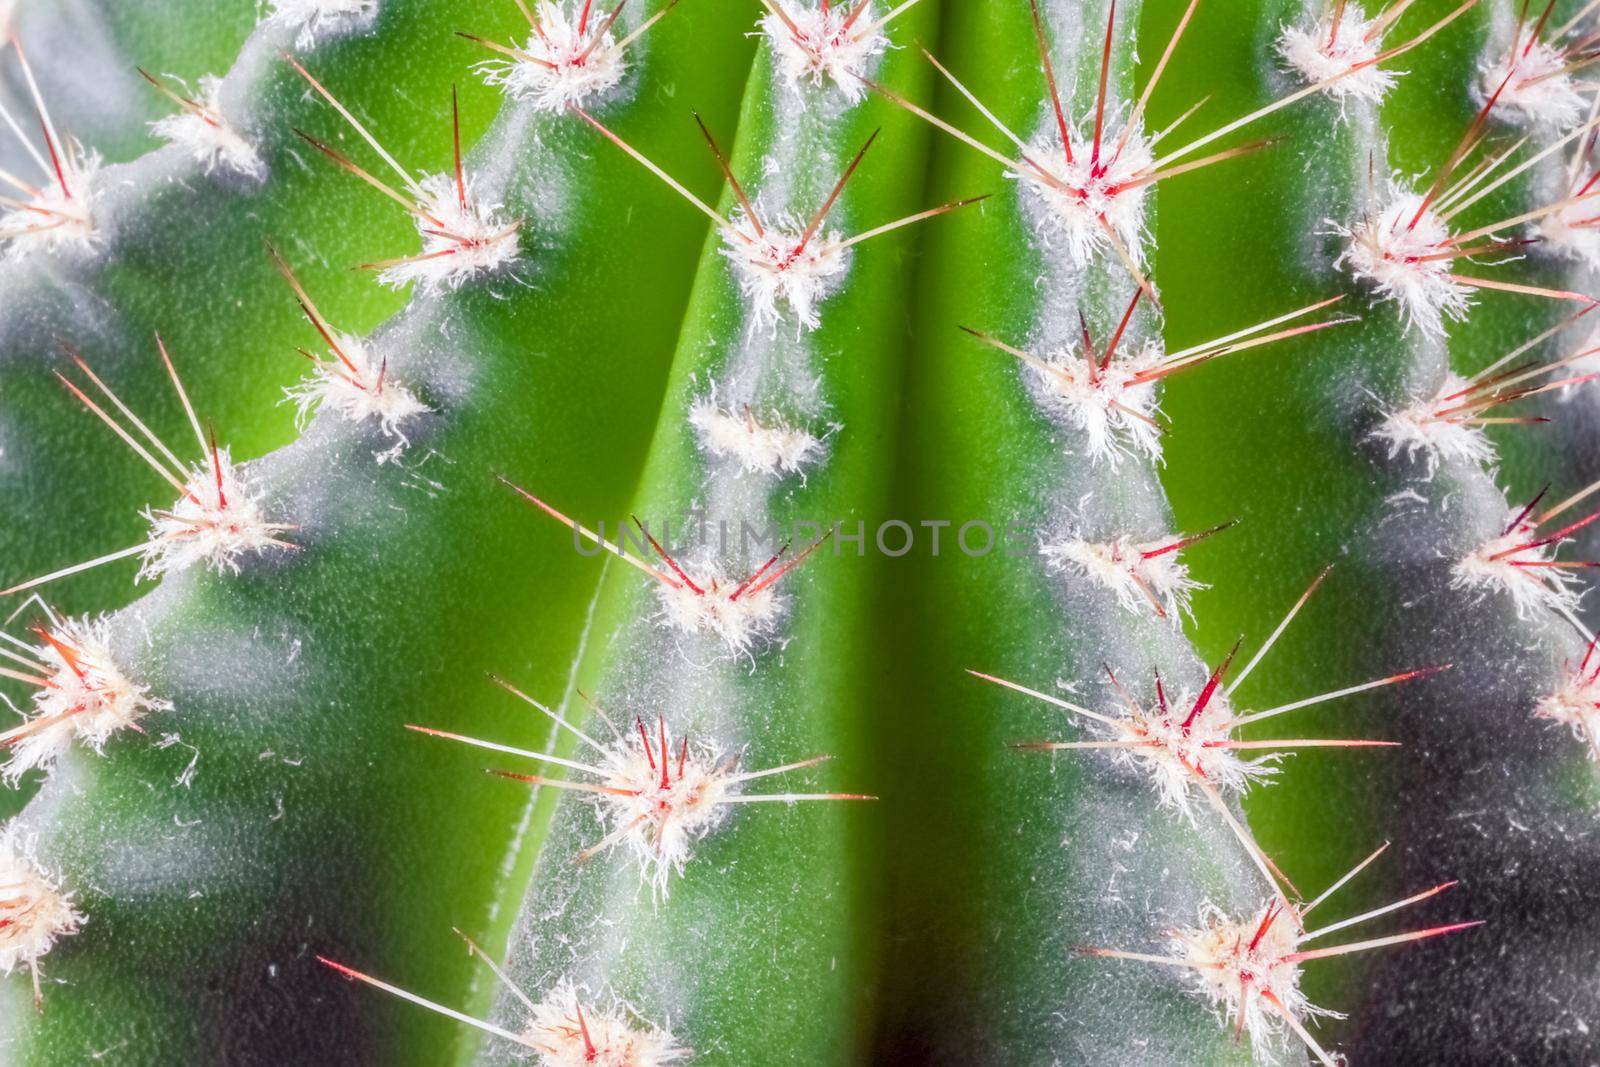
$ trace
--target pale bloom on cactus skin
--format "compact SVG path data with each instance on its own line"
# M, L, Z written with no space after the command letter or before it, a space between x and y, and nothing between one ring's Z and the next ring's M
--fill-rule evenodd
M422 243L421 253L384 268L378 276L380 282L396 289L415 282L423 292L430 293L456 289L472 279L498 272L519 258L518 224L503 217L500 204L483 205L473 196L470 175L464 174L464 187L458 187L454 174L436 174L421 180L416 224Z
M95 184L102 158L96 153L82 149L68 138L65 153L70 163L63 162L59 179L54 173L48 182L41 184L38 195L27 197L27 206L11 208L0 213L0 233L6 256L19 259L35 253L91 250L99 243L94 214Z
M58 879L43 868L10 831L0 836L0 971L9 976L19 966L28 966L34 973L35 993L37 998L39 963L61 937L74 935L85 920L73 907L71 894L62 891Z
M220 113L219 100L222 80L214 75L204 75L198 81L199 94L195 101L201 111L183 108L150 124L153 132L169 142L183 148L201 164L208 175L219 169L258 180L266 178L267 168L254 147L235 130Z
M398 458L409 444L401 424L432 410L386 370L381 360L375 359L363 339L342 333L335 335L340 351L351 367L336 358L316 362L310 375L300 382L285 388L285 398L294 404L302 425L313 411L330 409L351 423L376 422L381 432L393 440L393 447L376 455L380 463Z
M689 421L702 451L716 458L733 460L744 473L774 476L795 474L820 457L823 443L815 436L774 417L759 420L752 411L737 413L720 407L711 393L694 400L690 408Z
M625 1005L616 1002L607 1008L584 1003L572 981L563 978L536 1004L522 1037L538 1053L540 1067L662 1067L686 1062L690 1052L678 1046L670 1031L642 1021Z
M1507 515L1508 522L1516 522L1507 532L1490 539L1458 560L1452 567L1451 587L1485 595L1497 591L1511 596L1519 619L1528 620L1546 609L1570 616L1577 610L1582 591L1580 576L1573 570L1539 565L1553 560L1561 542L1533 545L1543 539L1536 521L1521 508L1511 508Z
M1120 346L1103 369L1091 365L1079 349L1069 347L1045 355L1045 367L1029 365L1043 393L1046 410L1058 415L1083 436L1083 450L1093 462L1116 462L1126 455L1140 455L1159 462L1162 452L1160 429L1157 423L1160 413L1157 379L1149 376L1160 370L1164 355L1158 343Z
M1092 139L1071 130L1072 162L1068 161L1053 120L1047 132L1028 146L1027 155L1053 176L1049 181L1031 168L1007 171L1005 176L1017 181L1037 206L1031 216L1045 246L1063 242L1067 257L1074 267L1084 267L1096 256L1112 249L1107 229L1134 260L1142 263L1147 242L1146 213L1150 182L1139 180L1149 175L1155 166L1152 146L1139 128L1131 132L1119 151L1120 131L1105 131L1099 160L1094 159Z
M519 49L533 60L488 60L478 65L488 85L502 87L510 97L531 103L538 110L558 114L571 105L582 105L618 86L627 70L625 58L611 29L600 32L607 20L600 11L591 11L591 17L580 33L584 0L571 0L572 12L568 12L563 4L542 0L537 7L538 28Z
M1530 48L1525 40L1519 40L1506 52L1482 67L1477 94L1484 103L1499 89L1495 105L1496 116L1557 131L1569 129L1582 119L1589 101L1566 68L1570 61L1563 51L1543 42L1534 42Z
M51 639L32 648L33 657L47 669L48 684L40 686L33 696L33 707L22 725L0 735L0 741L9 745L11 754L0 773L13 786L24 773L35 768L47 768L77 740L99 754L110 737L124 729L138 728L141 719L153 712L173 710L170 702L152 697L147 687L128 678L111 653L108 619L65 619L49 631Z
M759 231L754 221L742 212L734 214L730 226L723 228L721 253L731 264L742 295L751 304L751 331L775 331L786 310L796 320L797 332L815 330L820 324L820 303L836 289L848 267L849 254L838 231L820 229L802 244L806 225L790 215L766 221Z
M203 562L217 573L239 573L241 557L285 544L276 535L293 527L268 520L257 498L223 448L215 450L210 460L193 467L185 481L186 491L168 510L146 509L144 515L151 525L150 537L143 553L138 579L157 578Z
M1399 75L1374 62L1383 49L1383 34L1379 30L1377 18L1368 19L1361 5L1349 3L1343 6L1336 30L1333 10L1325 12L1306 26L1285 25L1282 29L1276 47L1285 64L1309 85L1336 79L1323 88L1322 92L1341 101L1351 98L1377 104L1395 84Z
M657 592L663 609L662 616L667 625L685 634L704 634L716 637L734 654L746 654L775 633L784 602L771 585L757 584L741 589L749 580L730 579L716 569L704 569L694 577L701 591L697 592L679 579L677 587L658 583Z
M1453 402L1446 399L1467 391L1473 383L1454 372L1447 372L1444 382L1434 396L1389 413L1371 433L1372 438L1385 444L1391 461L1403 455L1408 459L1422 458L1431 477L1441 462L1470 464L1476 467L1492 464L1497 457L1494 445L1480 427L1457 419L1439 417L1439 412L1450 407Z
M1343 1014L1313 1005L1300 989L1302 967L1290 957L1299 949L1300 930L1296 919L1272 901L1241 922L1209 902L1201 907L1198 926L1168 933L1169 953L1187 964L1194 984L1231 1029L1241 1025L1249 1033L1253 1051L1259 1062L1273 1063L1294 1044L1286 1022L1263 994L1268 994L1299 1021L1309 1017L1343 1018Z
M888 48L888 37L878 22L870 0L861 5L844 2L825 5L778 0L788 21L770 10L762 19L759 28L770 44L779 76L798 92L807 87L820 89L831 82L850 104L863 99L868 89L858 74L867 74L875 59Z
M1334 265L1348 270L1358 280L1372 287L1379 297L1398 303L1407 330L1414 326L1429 337L1443 336L1445 319L1463 321L1471 303L1470 289L1451 277L1455 257L1441 254L1452 251L1454 234L1432 209L1422 209L1422 195L1395 186L1386 205L1347 228L1332 222L1335 231L1349 241Z
M1184 613L1192 616L1191 593L1206 586L1193 579L1177 551L1153 552L1171 546L1171 539L1138 542L1128 535L1108 542L1093 542L1075 538L1043 545L1041 551L1050 565L1059 569L1070 568L1099 582L1113 592L1122 608L1139 615L1151 614L1153 597L1176 626Z
M378 11L379 0L271 0L271 19L298 30L294 45L299 49L309 49L322 40L341 34L364 29L371 25Z

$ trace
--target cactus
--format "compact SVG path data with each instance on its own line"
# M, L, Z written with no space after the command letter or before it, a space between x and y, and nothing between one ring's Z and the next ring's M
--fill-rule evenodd
M1586 577L1599 537L1594 458L1598 15L1577 0L1250 0L1227 9L1190 0L524 2L273 0L267 5L1 3L0 483L8 490L0 683L17 718L0 732L10 815L0 833L0 1040L7 1062L476 1063L596 1064L1590 1062L1600 1051L1586 1018L1596 979L1591 863L1600 672Z

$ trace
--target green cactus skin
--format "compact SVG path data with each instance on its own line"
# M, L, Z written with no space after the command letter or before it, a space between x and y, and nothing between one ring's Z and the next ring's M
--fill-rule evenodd
M1401 930L1481 918L1486 928L1423 947L1318 962L1301 986L1312 1003L1351 1012L1313 1031L1356 1063L1576 1063L1600 1056L1587 1012L1600 987L1594 863L1595 767L1583 739L1534 713L1585 652L1579 628L1550 610L1451 586L1452 563L1503 528L1507 501L1574 492L1595 477L1595 385L1521 402L1551 425L1490 427L1497 461L1389 455L1379 420L1550 327L1578 305L1488 292L1444 340L1421 336L1335 263L1348 228L1395 174L1437 167L1481 103L1481 67L1505 49L1521 0L1418 0L1388 35L1399 41L1454 12L1464 17L1408 55L1381 105L1313 97L1261 124L1272 150L1162 183L1147 253L1163 306L1140 308L1126 334L1177 349L1339 293L1363 320L1164 382L1165 460L1089 461L1079 432L1043 413L1028 369L956 330L961 325L1037 352L1114 331L1134 284L1113 255L1078 270L1039 241L1014 178L893 106L892 92L1000 145L957 92L931 93L923 43L1024 138L1054 124L1024 3L920 5L900 15L869 77L886 91L847 106L837 86L788 88L764 44L748 80L752 10L731 0L692 0L650 31L622 85L592 115L701 195L717 176L688 116L697 107L765 212L808 215L873 128L883 131L828 220L850 234L948 198L996 193L979 208L852 248L843 277L822 291L819 329L758 325L713 228L580 118L509 103L470 68L492 54L450 31L525 41L517 5L381 0L373 22L312 42L240 5L20 4L12 14L61 124L106 153L106 249L0 259L0 558L17 581L141 537L137 508L168 492L50 377L68 341L174 446L192 436L155 358L159 329L203 415L208 415L297 548L245 560L242 574L171 574L110 621L118 664L173 708L24 782L8 838L25 841L89 920L45 955L42 1014L21 973L0 986L0 1057L8 1063L560 1063L330 973L321 956L517 1033L530 1024L526 1004L456 939L458 927L535 1000L572 981L594 1020L619 1003L693 1053L630 1064L1048 1063L1305 1064L1303 1047L1237 1041L1182 970L1078 953L1084 947L1155 953L1207 903L1246 917L1274 891L1227 822L1197 797L1193 826L1104 753L1015 751L1015 743L1092 737L1060 709L962 673L978 670L1098 708L1118 700L1103 666L1138 699L1197 688L1242 632L1256 648L1315 574L1335 569L1239 697L1254 709L1421 667L1451 666L1443 677L1299 712L1292 737L1398 739L1400 751L1301 753L1229 811L1304 890L1322 889L1385 840L1391 851L1340 895L1345 915L1457 878L1455 891L1405 912ZM747 771L834 757L738 787L750 793L869 791L882 801L733 804L654 893L626 844L574 864L608 830L591 797L481 772L548 773L546 765L403 730L410 723L581 760L586 747L483 677L492 671L605 742L600 715L737 750ZM775 585L784 607L748 646L671 628L657 582L616 560L579 559L561 530L494 481L495 473L614 535L629 512L679 535L694 517L846 524L903 518L918 538L910 559L865 559L827 542ZM408 166L449 169L452 85L479 190L524 219L517 272L408 298L347 267L416 249L414 222L293 134L299 128L386 178L375 155L277 53L286 46ZM1158 130L1210 93L1187 138L1296 89L1275 48L1281 28L1325 13L1326 0L1246 0L1201 8L1145 116ZM280 392L304 370L291 349L317 344L262 241L281 251L334 328L361 334L428 406L398 464L373 461L393 439L323 412L298 434ZM1162 539L1237 518L1238 528L1192 548L1193 614L1170 622L1127 609L1101 584L1035 554L1041 533ZM234 56L223 105L268 161L262 184L209 175L174 147L140 155L146 122L165 106L130 64L192 77ZM1079 121L1095 88L1109 0L1041 0L1056 73ZM1112 46L1111 115L1120 118L1187 3L1122 0ZM816 438L776 474L708 453L706 418L741 418ZM1467 273L1590 293L1595 269L1533 246L1522 262ZM122 563L44 590L71 612L115 609L138 593ZM1501 188L1464 220L1510 218L1550 201L1564 158ZM116 78L143 96L105 108L93 73L70 69L76 25ZM770 553L673 548L684 568L741 579ZM974 517L1008 534L981 560L954 542ZM1545 360L1577 350L1592 330L1583 319L1528 353ZM1495 145L1522 135L1505 106L1490 114ZM18 100L10 54L0 51L0 101ZM1579 15L1582 0L1558 0L1543 26ZM1560 555L1594 554L1597 523Z
M14 826L70 888L89 923L49 954L45 1013L35 1016L22 981L6 986L7 1062L78 1063L97 1050L125 1048L127 1062L438 1062L452 1039L411 1012L331 978L311 960L317 950L399 974L426 968L434 988L464 990L474 972L449 927L474 926L494 943L493 901L506 874L519 798L462 805L477 784L401 725L443 706L469 728L506 730L504 696L482 677L490 667L516 674L535 689L560 684L593 587L560 546L531 544L526 516L490 476L511 457L581 508L616 509L636 473L670 348L659 342L677 321L700 228L651 181L565 116L542 118L510 103L468 158L469 168L527 224L521 241L535 284L500 279L413 301L371 338L436 410L404 464L374 465L374 436L324 414L295 442L248 467L272 509L300 522L294 555L246 561L245 574L222 578L192 570L169 580L116 619L116 649L130 669L178 709L152 730L176 732L200 754L191 784L175 785L191 751L118 737L104 758L72 751ZM748 48L726 6L704 3L660 23L637 55L638 77L699 99L710 121L728 124ZM705 180L713 168L692 145L643 133L681 110L670 95L629 86L600 112L684 174ZM626 202L661 216L648 232L622 225ZM289 71L271 76L277 93L299 100ZM544 734L536 722L508 727L525 744ZM657 280L648 290L629 284L641 269ZM609 313L626 286L629 317ZM590 353L584 360L552 359L555 351ZM486 605L528 605L490 616Z

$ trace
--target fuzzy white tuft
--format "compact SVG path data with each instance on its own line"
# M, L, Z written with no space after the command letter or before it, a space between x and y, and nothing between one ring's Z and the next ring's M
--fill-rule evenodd
M1522 124L1539 126L1551 131L1563 131L1576 125L1586 111L1588 100L1567 69L1568 60L1561 50L1537 40L1530 45L1519 41L1499 58L1482 66L1478 94L1484 103L1499 89L1495 112Z
M38 964L60 938L74 934L86 919L73 908L72 895L61 890L59 880L41 866L10 831L0 836L0 972L10 975L20 964L34 970L36 991Z
M1121 345L1104 369L1094 366L1077 349L1062 349L1044 356L1045 367L1029 365L1044 392L1044 406L1083 435L1084 448L1091 460L1116 462L1126 455L1141 455L1159 462L1162 454L1161 435L1157 420L1160 414L1157 380L1139 377L1156 370L1164 356L1159 345L1154 343L1136 346L1131 352Z
M715 635L735 654L745 654L775 633L784 602L769 584L757 583L740 593L741 581L732 581L715 569L706 569L693 576L699 592L679 579L676 586L658 585L658 593L663 609L663 620L682 633Z
M734 460L744 473L777 476L799 473L805 466L819 458L822 451L822 440L802 429L792 427L778 417L763 423L748 409L741 415L720 407L711 393L694 400L688 417L702 451L713 457Z
M831 82L849 103L859 102L866 94L866 85L858 75L868 73L873 61L888 48L887 35L878 23L870 0L855 4L841 2L826 6L790 5L783 0L774 0L782 9L782 15L769 11L760 21L760 30L769 42L780 77L798 93L807 85L819 89Z
M1424 458L1430 476L1436 471L1440 462L1464 463L1479 467L1493 463L1497 457L1494 445L1480 427L1439 413L1465 403L1467 399L1458 395L1471 386L1470 380L1450 371L1434 397L1389 413L1371 433L1371 437L1385 444L1391 461L1404 454L1407 459Z
M646 1023L636 1023L637 1013L617 1001L604 1009L592 1004L584 1008L578 990L570 980L562 978L535 1006L523 1037L538 1050L540 1067L664 1067L686 1061L689 1051L678 1046L669 1030Z
M1348 228L1332 223L1336 232L1350 240L1335 263L1374 289L1380 297L1398 303L1407 328L1416 327L1429 336L1443 336L1445 319L1463 321L1471 302L1470 289L1451 277L1455 257L1450 256L1454 234L1432 209L1422 209L1422 195L1395 186L1387 205Z
M1027 155L1051 175L1049 180L1030 167L1005 172L1007 177L1018 181L1042 210L1032 212L1034 224L1046 246L1060 239L1073 266L1085 267L1093 257L1111 248L1108 230L1135 261L1142 263L1147 236L1146 217L1150 182L1144 181L1153 167L1153 149L1141 130L1133 130L1119 153L1116 148L1121 132L1107 130L1103 137L1101 159L1093 162L1092 141L1071 130L1072 162L1068 161L1052 120L1050 132L1028 146Z
M1535 223L1535 231L1543 246L1593 268L1600 268L1600 199L1592 195L1592 191L1581 188L1572 190L1566 200L1583 195L1584 199L1569 203L1546 215Z
M22 206L0 211L0 242L4 242L6 255L12 258L22 258L31 254L67 250L82 251L94 248L98 241L93 205L95 194L95 183L102 157L69 141L58 179L55 174Z
M541 0L536 10L539 27L519 50L533 61L518 59L485 61L478 66L489 85L502 87L509 96L531 103L538 110L557 114L571 105L583 105L618 85L627 69L626 59L610 29L596 38L606 20L601 11L591 11L587 25L579 32L584 0L573 0L570 15L565 6L549 0Z
M339 35L363 30L371 26L377 14L379 0L270 0L271 6L270 20L284 24L296 30L295 47L302 50L312 48L320 41Z
M1549 609L1570 616L1576 611L1581 595L1579 576L1574 570L1539 565L1553 560L1562 542L1534 545L1545 537L1531 517L1518 518L1525 509L1515 508L1508 511L1507 522L1516 522L1507 532L1490 539L1457 561L1452 568L1452 587L1484 595L1503 592L1511 597L1519 618L1525 620Z
M1593 759L1600 762L1600 665L1591 671L1591 660L1597 659L1593 644L1579 663L1567 665L1557 686L1537 703L1534 709L1535 717L1552 721L1569 728L1574 738L1588 746Z
M334 334L340 350L349 365L337 359L316 362L309 377L285 389L286 399L295 405L302 425L313 411L329 408L351 423L376 422L383 433L394 441L393 447L375 455L379 463L397 459L410 444L401 427L404 422L432 410L385 370L382 362L375 359L362 339L350 335Z
M1181 623L1181 615L1189 614L1192 620L1191 593L1206 586L1190 577L1187 565L1180 561L1178 550L1148 554L1170 546L1170 539L1138 543L1128 535L1109 542L1091 542L1075 538L1043 545L1041 551L1051 566L1061 569L1070 569L1100 582L1114 593L1121 607L1136 614L1147 615L1157 604L1174 625Z
M1359 4L1344 4L1336 29L1332 11L1324 13L1306 26L1283 26L1276 46L1278 53L1288 67L1309 85L1339 79L1323 87L1322 92L1342 102L1352 98L1376 104L1395 85L1398 75L1379 66L1375 60L1383 49L1382 34L1377 18L1368 19Z
M806 226L791 215L773 219L758 233L755 222L739 212L723 230L721 254L731 262L742 296L751 303L751 331L775 331L782 314L780 303L795 317L798 332L816 329L820 324L819 304L835 290L850 260L839 233L819 228L802 249L800 245Z
M11 752L0 773L12 785L33 768L47 768L77 740L99 754L112 735L138 725L148 713L172 710L172 703L150 696L148 688L126 677L110 652L108 619L86 617L62 621L49 632L50 638L32 649L34 658L47 668L47 682L33 695L33 709L22 724L0 735L0 740Z
M1298 949L1300 934L1295 918L1283 912L1274 900L1243 921L1237 921L1210 902L1200 907L1199 926L1172 931L1168 936L1170 953L1191 968L1195 984L1230 1028L1241 1026L1249 1033L1258 1062L1271 1063L1292 1044L1285 1020L1269 1006L1268 993L1299 1021L1311 1016L1341 1018L1341 1014L1314 1006L1300 989L1301 966L1289 957Z
M218 100L223 80L213 75L204 75L198 82L199 95L194 101L200 110L185 108L151 123L151 129L158 136L185 149L201 164L208 175L219 169L259 180L267 176L266 165L253 146L236 131L221 114Z
M385 268L378 275L380 282L398 289L414 282L423 292L430 293L456 289L474 278L499 272L518 258L520 223L503 218L500 204L482 205L473 197L470 176L466 177L464 199L452 173L429 176L419 183L422 193L417 206L423 217L416 219L422 242L422 252Z
M271 546L285 546L277 535L293 527L267 520L254 492L241 478L226 449L219 449L215 455L215 467L207 460L191 470L186 480L186 492L167 510L146 509L144 515L151 525L151 535L143 553L138 579L161 577L203 562L217 573L239 573L241 556L258 553Z
M1190 798L1197 774L1224 794L1242 794L1276 773L1277 752L1247 760L1217 743L1230 740L1236 716L1226 695L1219 687L1199 713L1187 725L1197 694L1186 690L1173 694L1149 707L1121 706L1115 730L1110 731L1111 739L1148 742L1140 747L1116 749L1114 759L1151 777L1162 805L1175 809L1193 823L1195 817Z

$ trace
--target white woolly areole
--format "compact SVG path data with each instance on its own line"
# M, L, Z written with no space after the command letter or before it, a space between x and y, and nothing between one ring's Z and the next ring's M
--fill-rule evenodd
M1307 84L1316 84L1338 78L1320 91L1340 101L1350 98L1376 103L1396 84L1398 74L1384 69L1375 62L1382 49L1382 32L1377 18L1368 19L1360 6L1350 2L1343 7L1336 29L1332 11L1324 13L1308 26L1283 26L1276 47L1285 64Z
M1590 670L1590 661L1596 658L1592 644L1586 656L1576 665L1568 664L1555 689L1539 700L1532 713L1538 718L1549 720L1568 727L1575 739L1589 746L1592 760L1600 761L1600 667Z
M738 414L717 405L714 395L708 394L695 400L690 407L689 421L702 451L716 458L733 460L745 473L775 476L799 473L803 467L819 458L822 451L820 439L775 417L761 422L750 409Z
M1289 958L1298 948L1299 931L1293 917L1279 909L1275 900L1240 922L1209 902L1201 907L1198 926L1168 933L1170 954L1191 966L1194 983L1231 1030L1242 1021L1251 1038L1253 1051L1261 1063L1276 1063L1276 1056L1292 1044L1286 1022L1271 1009L1264 994L1269 993L1299 1021L1311 1016L1339 1018L1341 1014L1312 1005L1300 989L1301 966Z
M1189 796L1198 774L1223 794L1241 794L1276 773L1277 753L1246 760L1218 743L1229 741L1235 717L1226 694L1219 687L1186 728L1197 694L1186 690L1148 707L1121 706L1114 739L1154 743L1115 751L1114 759L1151 777L1163 806L1177 810L1192 823L1195 819Z
M359 424L374 420L382 432L394 441L394 447L376 455L380 463L398 458L410 443L401 428L403 422L432 410L391 375L380 361L374 358L364 341L351 335L334 334L340 351L349 364L337 359L315 362L311 375L300 382L285 388L286 399L294 403L302 426L312 412L326 408L336 412L347 421Z
M32 649L33 657L47 668L48 684L40 687L33 697L33 708L23 724L0 736L10 749L10 756L0 773L13 786L26 771L38 767L47 768L77 740L99 754L111 736L126 728L135 728L148 713L172 710L171 702L151 697L147 687L128 678L118 666L110 650L109 621L103 617L65 620L50 631L50 638Z
M1441 417L1439 413L1467 403L1468 397L1458 395L1471 386L1470 380L1450 371L1434 397L1389 413L1371 433L1372 438L1385 443L1390 460L1405 454L1407 459L1424 458L1430 477L1441 461L1466 463L1481 466L1493 463L1497 457L1494 445L1480 427L1460 421L1467 413L1460 413L1457 418Z
M464 174L465 196L451 173L428 176L419 183L422 193L417 206L422 215L416 222L422 242L421 253L383 269L378 276L380 282L398 289L415 281L423 292L433 293L455 289L477 277L496 273L518 258L520 223L503 218L500 204L483 205L473 197L470 176Z
M798 332L816 329L820 324L819 303L833 292L848 267L849 257L839 233L820 229L801 247L805 225L791 215L770 220L759 233L755 222L740 211L722 231L723 245L721 253L732 265L742 296L751 304L751 331L775 330L782 316L781 303L796 320Z
M73 907L71 894L62 891L58 879L43 868L14 837L10 832L0 836L0 972L10 975L21 964L37 970L38 964L61 937L74 934L85 920Z
M760 30L769 42L779 76L798 92L806 85L819 89L831 82L851 104L863 98L868 90L859 75L868 73L873 60L889 47L884 28L878 24L870 0L857 4L842 2L829 5L825 11L822 6L790 6L782 0L775 0L782 9L782 16L770 11L761 19Z
M1518 42L1496 60L1481 67L1479 94L1484 102L1500 88L1495 108L1497 115L1525 124L1537 125L1550 130L1565 130L1575 125L1585 113L1587 100L1570 74L1563 69L1569 62L1560 49L1536 40L1530 47L1524 42Z
M1191 593L1206 586L1191 578L1176 549L1151 554L1170 545L1170 541L1137 542L1128 535L1109 542L1093 542L1074 538L1043 545L1041 550L1051 567L1075 571L1099 582L1114 592L1121 607L1136 614L1149 614L1157 604L1176 625L1183 613L1192 616Z
M378 8L378 0L270 0L271 8L270 19L298 30L294 45L299 49L309 49L320 41L334 36L368 28L375 18Z
M1445 318L1462 321L1471 303L1470 288L1451 278L1455 257L1450 255L1454 234L1432 209L1422 210L1423 196L1403 189L1395 189L1387 206L1346 228L1334 223L1335 231L1350 240L1335 263L1375 290L1379 297L1398 303L1407 329L1415 326L1428 336L1443 336Z
M653 725L645 725L605 748L600 766L608 792L597 795L601 819L609 835L618 835L637 861L642 877L660 897L666 897L672 873L682 874L696 842L716 828L727 815L726 799L738 792L735 769L738 755L726 756L707 742L676 742L662 719Z
M1572 570L1538 565L1554 559L1562 541L1531 547L1521 547L1543 539L1531 518L1523 518L1506 533L1492 538L1457 561L1452 568L1452 587L1481 594L1504 593L1512 597L1519 619L1527 620L1542 610L1553 610L1569 616L1575 612L1581 596L1579 575ZM1507 521L1515 521L1524 509L1515 507L1508 512Z
M578 990L569 979L562 979L535 1006L522 1037L538 1050L540 1067L664 1067L685 1062L689 1051L679 1047L669 1030L647 1023L634 1023L637 1014L618 1002L604 1008L591 1004L583 1007Z
M1074 130L1070 133L1073 157L1069 163L1052 119L1049 133L1029 145L1026 154L1052 176L1049 180L1029 166L1005 174L1019 183L1040 209L1029 214L1046 248L1060 240L1073 266L1082 267L1112 246L1106 230L1114 234L1124 250L1138 262L1143 262L1149 182L1138 182L1151 172L1154 160L1152 147L1140 128L1131 132L1120 153L1115 150L1121 133L1115 130L1104 131L1099 162L1092 161L1092 136L1087 139Z
M36 195L26 197L26 206L10 208L0 213L0 241L5 242L5 255L14 258L64 250L90 250L98 243L93 208L94 184L102 158L71 143L66 147L59 177L53 171Z
M1594 189L1584 190L1574 189L1569 197L1583 196L1585 198L1567 204L1538 220L1535 227L1544 247L1555 250L1594 268L1600 268L1600 196L1594 195Z
M735 654L744 654L775 633L784 602L771 587L759 580L741 592L740 587L749 580L731 581L718 570L707 569L693 576L698 592L678 578L676 587L658 583L657 590L666 624L684 633L715 635Z
M1044 393L1043 406L1083 435L1085 450L1092 461L1117 463L1124 455L1138 454L1159 462L1162 454L1161 433L1156 420L1160 414L1157 379L1139 377L1157 370L1164 356L1158 343L1138 345L1131 353L1121 346L1103 369L1091 365L1080 351L1063 349L1045 355L1045 366L1029 365Z
M239 573L241 557L282 543L276 535L293 527L268 521L255 495L240 477L225 448L215 452L215 466L206 461L192 469L185 483L186 491L169 510L146 509L144 515L151 525L150 539L144 550L138 579L157 578L203 562L217 573Z
M541 0L536 9L539 27L519 50L533 60L487 60L478 66L488 85L502 87L510 97L529 102L540 111L559 113L574 104L580 105L618 85L627 69L625 57L610 29L595 38L606 18L602 10L592 9L586 26L579 33L584 0L573 0L570 15L563 5L547 0Z
M219 106L219 95L223 80L213 75L204 75L199 80L198 111L185 108L151 123L151 129L158 136L183 148L201 164L208 175L219 169L259 180L267 176L266 165L257 152L222 116Z

